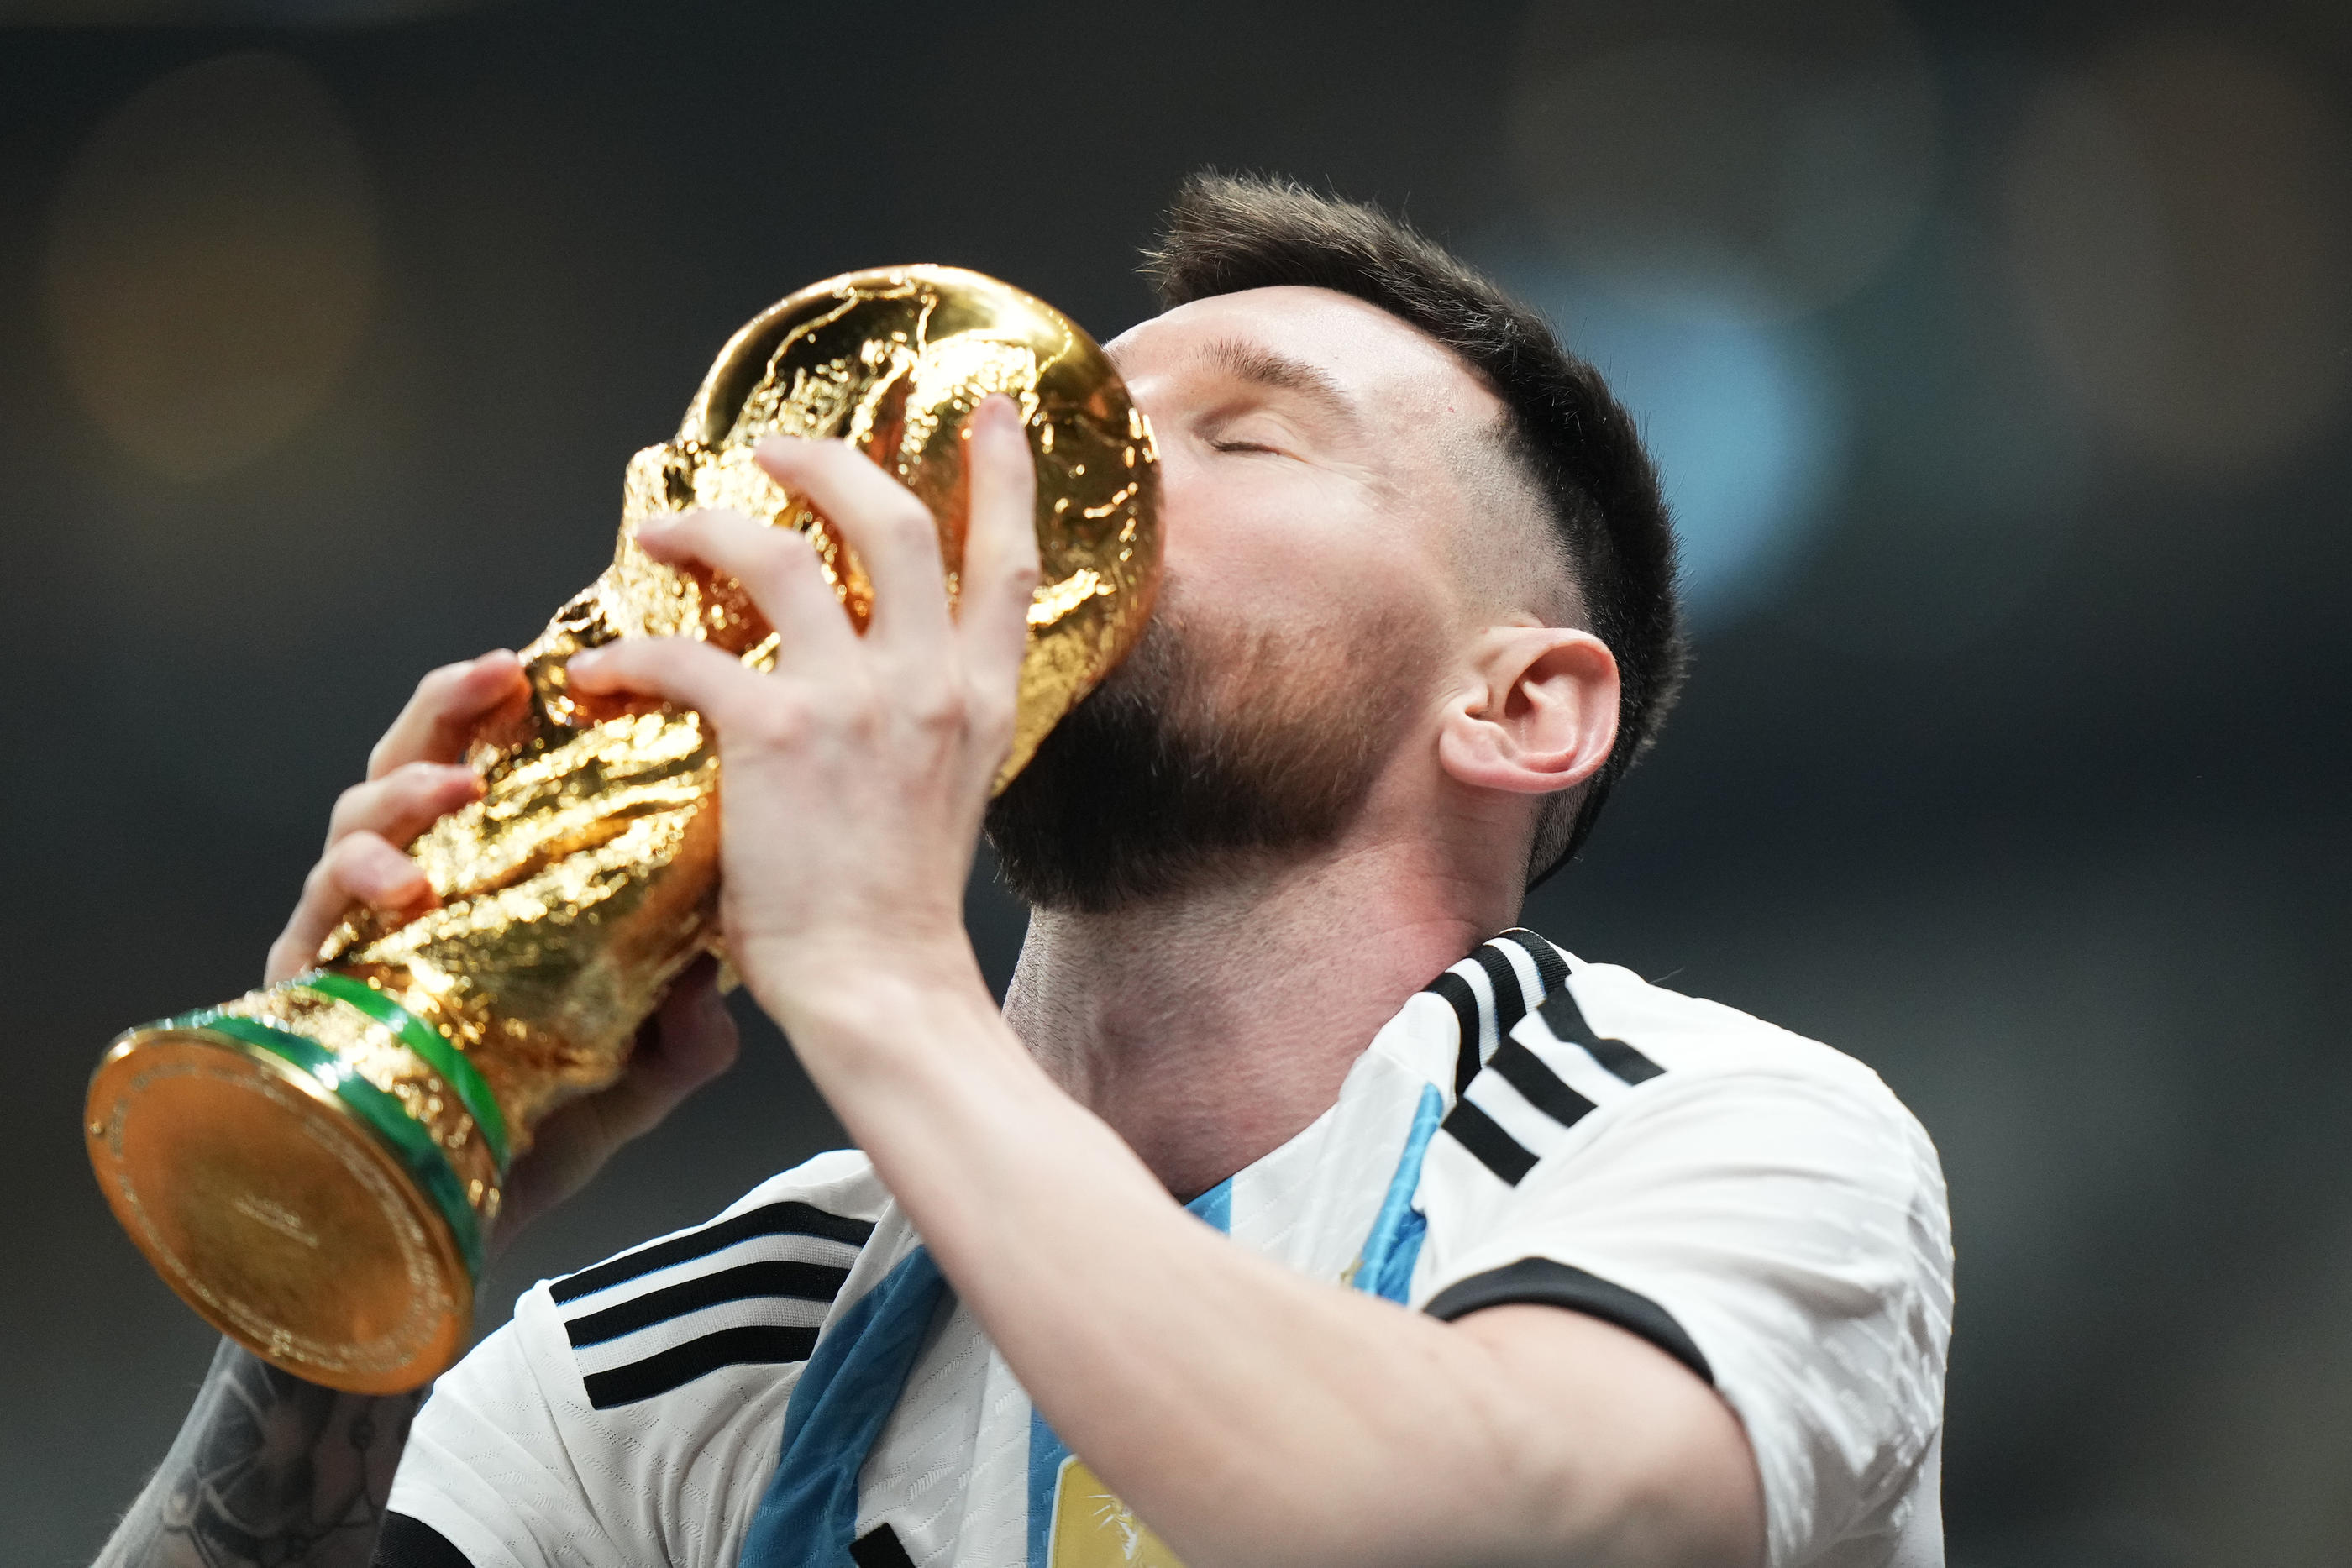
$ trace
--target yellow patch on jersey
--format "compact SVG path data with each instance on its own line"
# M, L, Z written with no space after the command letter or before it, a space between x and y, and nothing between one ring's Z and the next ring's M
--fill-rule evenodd
M1131 1512L1084 1462L1073 1456L1065 1458L1057 1480L1055 1511L1047 1560L1050 1568L1183 1568L1171 1550Z

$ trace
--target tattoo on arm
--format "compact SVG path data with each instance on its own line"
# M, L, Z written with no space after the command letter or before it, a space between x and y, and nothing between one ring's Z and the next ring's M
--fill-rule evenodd
M382 1397L341 1393L299 1380L224 1341L173 1448L101 1553L97 1568L367 1568L411 1422L425 1391Z

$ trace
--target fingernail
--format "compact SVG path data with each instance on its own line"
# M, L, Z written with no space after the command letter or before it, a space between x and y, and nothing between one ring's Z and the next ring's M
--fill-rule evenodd
M604 655L602 648L587 648L575 653L569 662L569 668L572 673L586 674L603 662Z

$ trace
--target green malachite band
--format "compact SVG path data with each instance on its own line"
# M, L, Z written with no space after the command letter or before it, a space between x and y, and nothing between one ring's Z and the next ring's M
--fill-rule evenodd
M480 1131L501 1177L506 1172L509 1158L507 1130L500 1109L486 1081L466 1054L424 1019L417 1017L382 992L351 977L329 971L318 971L297 977L290 984L351 1004L394 1032L408 1048L447 1081Z
M447 1222L470 1276L479 1279L483 1260L481 1229L456 1174L423 1126L406 1113L398 1100L352 1071L340 1058L308 1039L239 1016L209 1010L169 1019L166 1027L209 1030L228 1035L266 1051L304 1071L332 1092L365 1125L382 1136Z

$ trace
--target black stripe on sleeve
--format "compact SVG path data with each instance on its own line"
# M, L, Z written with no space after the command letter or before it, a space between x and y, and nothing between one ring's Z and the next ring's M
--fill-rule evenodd
M856 1568L914 1568L912 1559L890 1524L885 1522L850 1544L849 1554Z
M1453 1284L1428 1302L1425 1312L1449 1322L1486 1308L1520 1302L1550 1305L1592 1316L1641 1337L1670 1355L1712 1386L1714 1379L1707 1359L1675 1318L1653 1300L1584 1270L1549 1259L1532 1257Z
M1525 928L1513 928L1502 934L1501 939L1512 940L1529 956L1536 967L1542 990L1547 998L1561 989L1569 977L1569 967L1550 942L1539 935Z
M1664 1069L1623 1040L1598 1036L1588 1024L1569 988L1562 987L1552 994L1538 1011L1545 1023L1559 1040L1580 1046L1604 1068L1631 1086L1662 1075Z
M1537 1163L1537 1157L1514 1139L1474 1103L1466 1100L1457 1102L1440 1126L1505 1183L1515 1186Z
M1457 1019L1458 1034L1455 1092L1457 1100L1482 1066L1480 1009L1475 994L1468 981L1450 970L1441 973L1425 989L1443 998L1451 1007Z
M709 1373L730 1365L784 1364L807 1360L819 1334L814 1326L752 1325L719 1331L622 1367L586 1375L583 1382L591 1405L599 1410L637 1402L669 1391Z
M1566 1083L1528 1049L1513 1039L1506 1040L1489 1065L1532 1105L1565 1127L1571 1126L1595 1108L1594 1103Z
M1487 942L1473 951L1472 957L1486 973L1495 998L1496 1027L1498 1039L1506 1036L1532 1006L1515 964L1494 942Z
M573 1348L598 1343L704 1307L755 1297L778 1297L814 1301L832 1301L847 1277L847 1269L789 1260L761 1260L693 1278L566 1322L567 1334Z
M1633 1047L1620 1040L1602 1037L1592 1040L1585 1048L1603 1067L1630 1085L1638 1084L1661 1075L1664 1070Z
M433 1527L407 1515L392 1511L385 1513L371 1559L372 1568L474 1568L469 1560Z
M768 1205L614 1258L552 1283L550 1294L556 1302L566 1302L662 1269L687 1262L756 1237L787 1234L804 1235L862 1249L875 1229L871 1223L827 1213L795 1200Z

